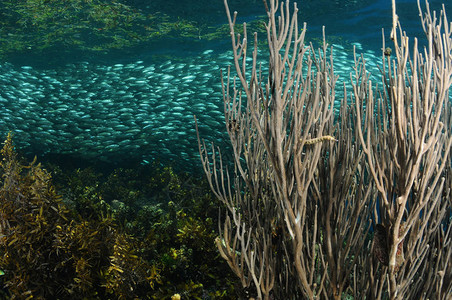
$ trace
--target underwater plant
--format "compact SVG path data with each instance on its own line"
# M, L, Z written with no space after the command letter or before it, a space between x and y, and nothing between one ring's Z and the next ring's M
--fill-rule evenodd
M109 294L118 299L128 299L132 297L149 297L153 285L159 282L159 269L140 258L138 245L132 237L120 231L111 215L100 211L98 218L83 219L76 211L67 208L51 183L51 175L35 160L28 164L22 163L14 150L12 135L8 134L2 150L0 201L0 267L4 273L2 277L3 288L10 297L24 299L38 298L105 299Z
M97 53L105 54L113 50L122 50L139 45L143 46L163 38L185 38L193 40L209 40L222 38L222 29L215 26L208 26L192 17L192 19L176 17L162 11L162 7L152 6L153 11L144 10L125 1L112 1L100 0L86 1L74 0L62 1L22 0L18 1L8 0L0 2L0 57L4 58L19 54L34 54L54 52L59 54L76 50L84 52L88 54ZM252 22L258 26L260 22Z
M29 164L22 161L14 149L12 135L8 134L2 152L0 202L1 221L0 226L0 268L2 272L0 290L4 292L6 298L130 299L168 299L177 293L184 299L236 299L233 280L227 267L219 256L214 243L216 223L212 218L217 212L208 188L187 174L177 174L172 168L153 166L147 169L117 169L108 174L102 174L90 167L85 169L65 170L56 165L48 165L54 172L54 178L36 160Z
M61 282L66 272L56 257L58 255L54 252L55 234L69 223L70 215L61 202L61 197L57 195L50 183L50 175L41 166L34 161L27 165L22 165L13 147L11 134L9 134L1 151L2 160L0 165L1 169L0 210L1 215L0 232L2 239L0 245L0 265L5 274L3 278L4 285L10 294L19 298L29 298L36 296L47 297L56 293L55 283Z
M1 39L0 55L4 56L13 53L38 53L44 51L66 51L70 49L87 50L93 52L129 47L156 37L167 36L191 31L198 32L190 22L172 21L166 16L159 13L147 14L120 1L105 1L101 0L89 1L72 0L68 1L46 1L34 0L24 1L3 1L0 6L1 26L2 36L7 37Z

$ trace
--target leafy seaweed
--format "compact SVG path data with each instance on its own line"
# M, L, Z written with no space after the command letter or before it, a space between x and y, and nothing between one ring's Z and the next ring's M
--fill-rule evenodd
M55 180L36 159L30 163L22 163L14 148L11 134L8 134L1 152L0 221L0 262L2 291L11 298L29 299L33 298L56 299L168 299L177 295L184 299L236 299L233 277L224 262L220 259L214 244L217 212L207 188L185 174L178 175L170 168L161 168L154 166L153 170L135 170L118 169L105 176L90 168L65 172L57 166L50 167L56 171Z

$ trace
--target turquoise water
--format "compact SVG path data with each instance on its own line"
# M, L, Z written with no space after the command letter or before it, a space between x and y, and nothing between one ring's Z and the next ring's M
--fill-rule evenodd
M141 41L137 37L128 45L127 39L121 40L121 47L92 51L98 41L88 32L75 30L74 37L80 37L85 43L84 49L69 41L45 48L31 44L25 48L18 45L17 51L9 51L0 61L0 126L3 135L12 130L16 144L25 154L38 156L41 160L54 159L68 163L100 163L118 165L149 164L155 161L196 172L200 169L193 115L197 116L202 137L222 147L227 145L223 117L223 108L219 72L231 63L230 41L227 33L220 30L226 23L223 1L151 1L130 1L121 2L133 11L164 18L175 28L163 35ZM334 46L335 70L340 77L338 87L348 80L351 66L353 45L366 58L370 71L377 76L381 53L382 27L388 33L391 26L391 9L389 0L370 1L308 0L299 2L301 22L308 22L307 41L318 42L321 37L321 27L325 25L328 42ZM415 0L398 1L398 13L403 27L409 35L423 37ZM265 16L261 1L230 1L230 9L239 11L239 21L255 22ZM107 31L105 24L85 24L86 28L99 26L96 30ZM440 10L441 1L430 1L431 9ZM446 11L452 17L452 5L446 2ZM12 34L6 40L13 40L16 35ZM76 30L75 24L65 25ZM154 23L163 28L157 19Z

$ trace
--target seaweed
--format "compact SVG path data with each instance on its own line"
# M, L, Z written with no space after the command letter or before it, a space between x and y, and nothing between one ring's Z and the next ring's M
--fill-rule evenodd
M11 135L9 133L2 149L0 203L1 218L0 231L0 265L4 273L3 280L4 288L12 298L28 299L39 298L105 299L106 295L112 294L116 299L129 299L133 290L133 296L147 296L151 291L147 287L158 281L158 269L136 255L139 249L137 244L132 237L118 230L112 215L99 212L96 218L85 219L75 210L71 210L62 202L62 196L57 193L51 182L51 175L35 160L28 164L21 164L14 149Z
M208 188L187 174L176 174L171 168L152 166L152 169L117 169L105 176L91 168L68 171L51 165L47 169L35 159L30 163L22 162L15 150L12 141L12 135L8 134L1 151L0 222L0 270L5 273L0 278L0 289L6 297L24 299L38 298L45 299L170 299L178 296L182 299L237 299L234 287L235 279L227 266L219 256L214 243L217 211ZM54 179L48 169L54 170Z

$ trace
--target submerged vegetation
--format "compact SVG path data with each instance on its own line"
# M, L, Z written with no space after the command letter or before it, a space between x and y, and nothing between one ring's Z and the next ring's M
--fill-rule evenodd
M154 37L173 34L186 34L194 29L192 24L178 20L174 21L169 20L168 16L160 14L146 14L141 11L117 1L105 1L101 0L83 1L78 0L62 1L23 0L21 1L3 1L0 10L2 34L3 38L0 54L7 54L13 52L33 52L47 50L60 50L76 48L82 50L99 51L113 49L118 49L136 44Z
M146 11L128 4L127 1L83 0L56 1L52 0L8 0L0 2L0 57L6 57L13 54L38 54L44 52L54 52L60 54L76 50L92 53L107 53L111 50L122 49L138 45L149 45L149 41L156 41L162 38L185 38L197 40L210 40L224 37L223 32L228 27L218 27L199 20L173 16L166 13L157 11L153 12ZM262 26L254 21L256 28L263 32Z
M178 293L182 299L236 299L231 273L219 257L214 244L217 210L213 208L210 192L204 187L188 176L176 174L171 168L161 168L156 166L151 170L134 170L118 169L107 175L99 174L91 169L64 171L54 165L49 167L55 178L36 160L30 163L23 162L15 152L10 133L1 151L0 224L0 267L2 271L0 297L26 299L36 298L107 299L169 299Z

